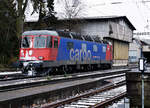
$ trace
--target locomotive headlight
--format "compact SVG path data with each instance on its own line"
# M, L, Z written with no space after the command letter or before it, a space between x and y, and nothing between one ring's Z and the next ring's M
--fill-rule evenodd
M21 50L21 54L22 53L25 51Z
M40 59L38 60L43 60L45 58L42 56L37 57Z
M33 52L32 50L29 50L29 55L31 56Z
M21 50L21 56L24 56L24 52L25 51Z

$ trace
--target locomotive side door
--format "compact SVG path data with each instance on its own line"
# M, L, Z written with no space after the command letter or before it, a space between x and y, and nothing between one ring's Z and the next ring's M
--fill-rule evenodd
M58 51L59 41L59 37L55 36L52 36L52 42L51 55L51 60L54 60L55 61L57 57Z

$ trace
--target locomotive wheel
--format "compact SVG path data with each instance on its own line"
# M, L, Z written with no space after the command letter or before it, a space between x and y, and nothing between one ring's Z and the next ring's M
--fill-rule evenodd
M73 69L71 66L68 66L68 73L72 73Z
M91 70L91 66L90 63L87 67L87 71L90 71Z

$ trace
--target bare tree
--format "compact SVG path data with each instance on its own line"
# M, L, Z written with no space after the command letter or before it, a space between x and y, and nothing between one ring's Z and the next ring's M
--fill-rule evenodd
M58 16L61 18L67 18L68 19L73 18L82 17L82 16L84 13L84 6L83 2L82 2L78 0L57 0L57 2L60 7L57 8L61 8L60 12L57 12Z
M67 28L67 29L72 30L73 27L75 23L77 24L80 20L77 19L85 16L85 4L81 1L83 0L57 0L56 4L58 5L55 7L60 9L57 11L57 14L58 18L63 19L65 19L64 24L64 26L68 27Z

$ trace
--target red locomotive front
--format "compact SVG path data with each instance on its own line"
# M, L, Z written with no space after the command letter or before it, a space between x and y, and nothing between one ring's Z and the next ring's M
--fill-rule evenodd
M57 53L58 53L58 49L60 38L57 33L58 32L53 31L43 30L38 31L34 30L32 31L28 31L23 33L21 43L20 53L19 58L19 66L22 70L23 74L27 74L29 76L37 75L45 72L43 72L45 68L42 68L44 62L50 61L48 62L55 61L56 61ZM47 69L47 73L49 70L50 69ZM36 71L39 70L41 71Z
M58 49L53 47L54 43L56 47L56 43L58 48L58 46L59 38L55 36L43 35L24 35L26 36L22 36L22 39L20 53L20 61L27 61L42 60L46 61L51 60L56 60L57 50Z

